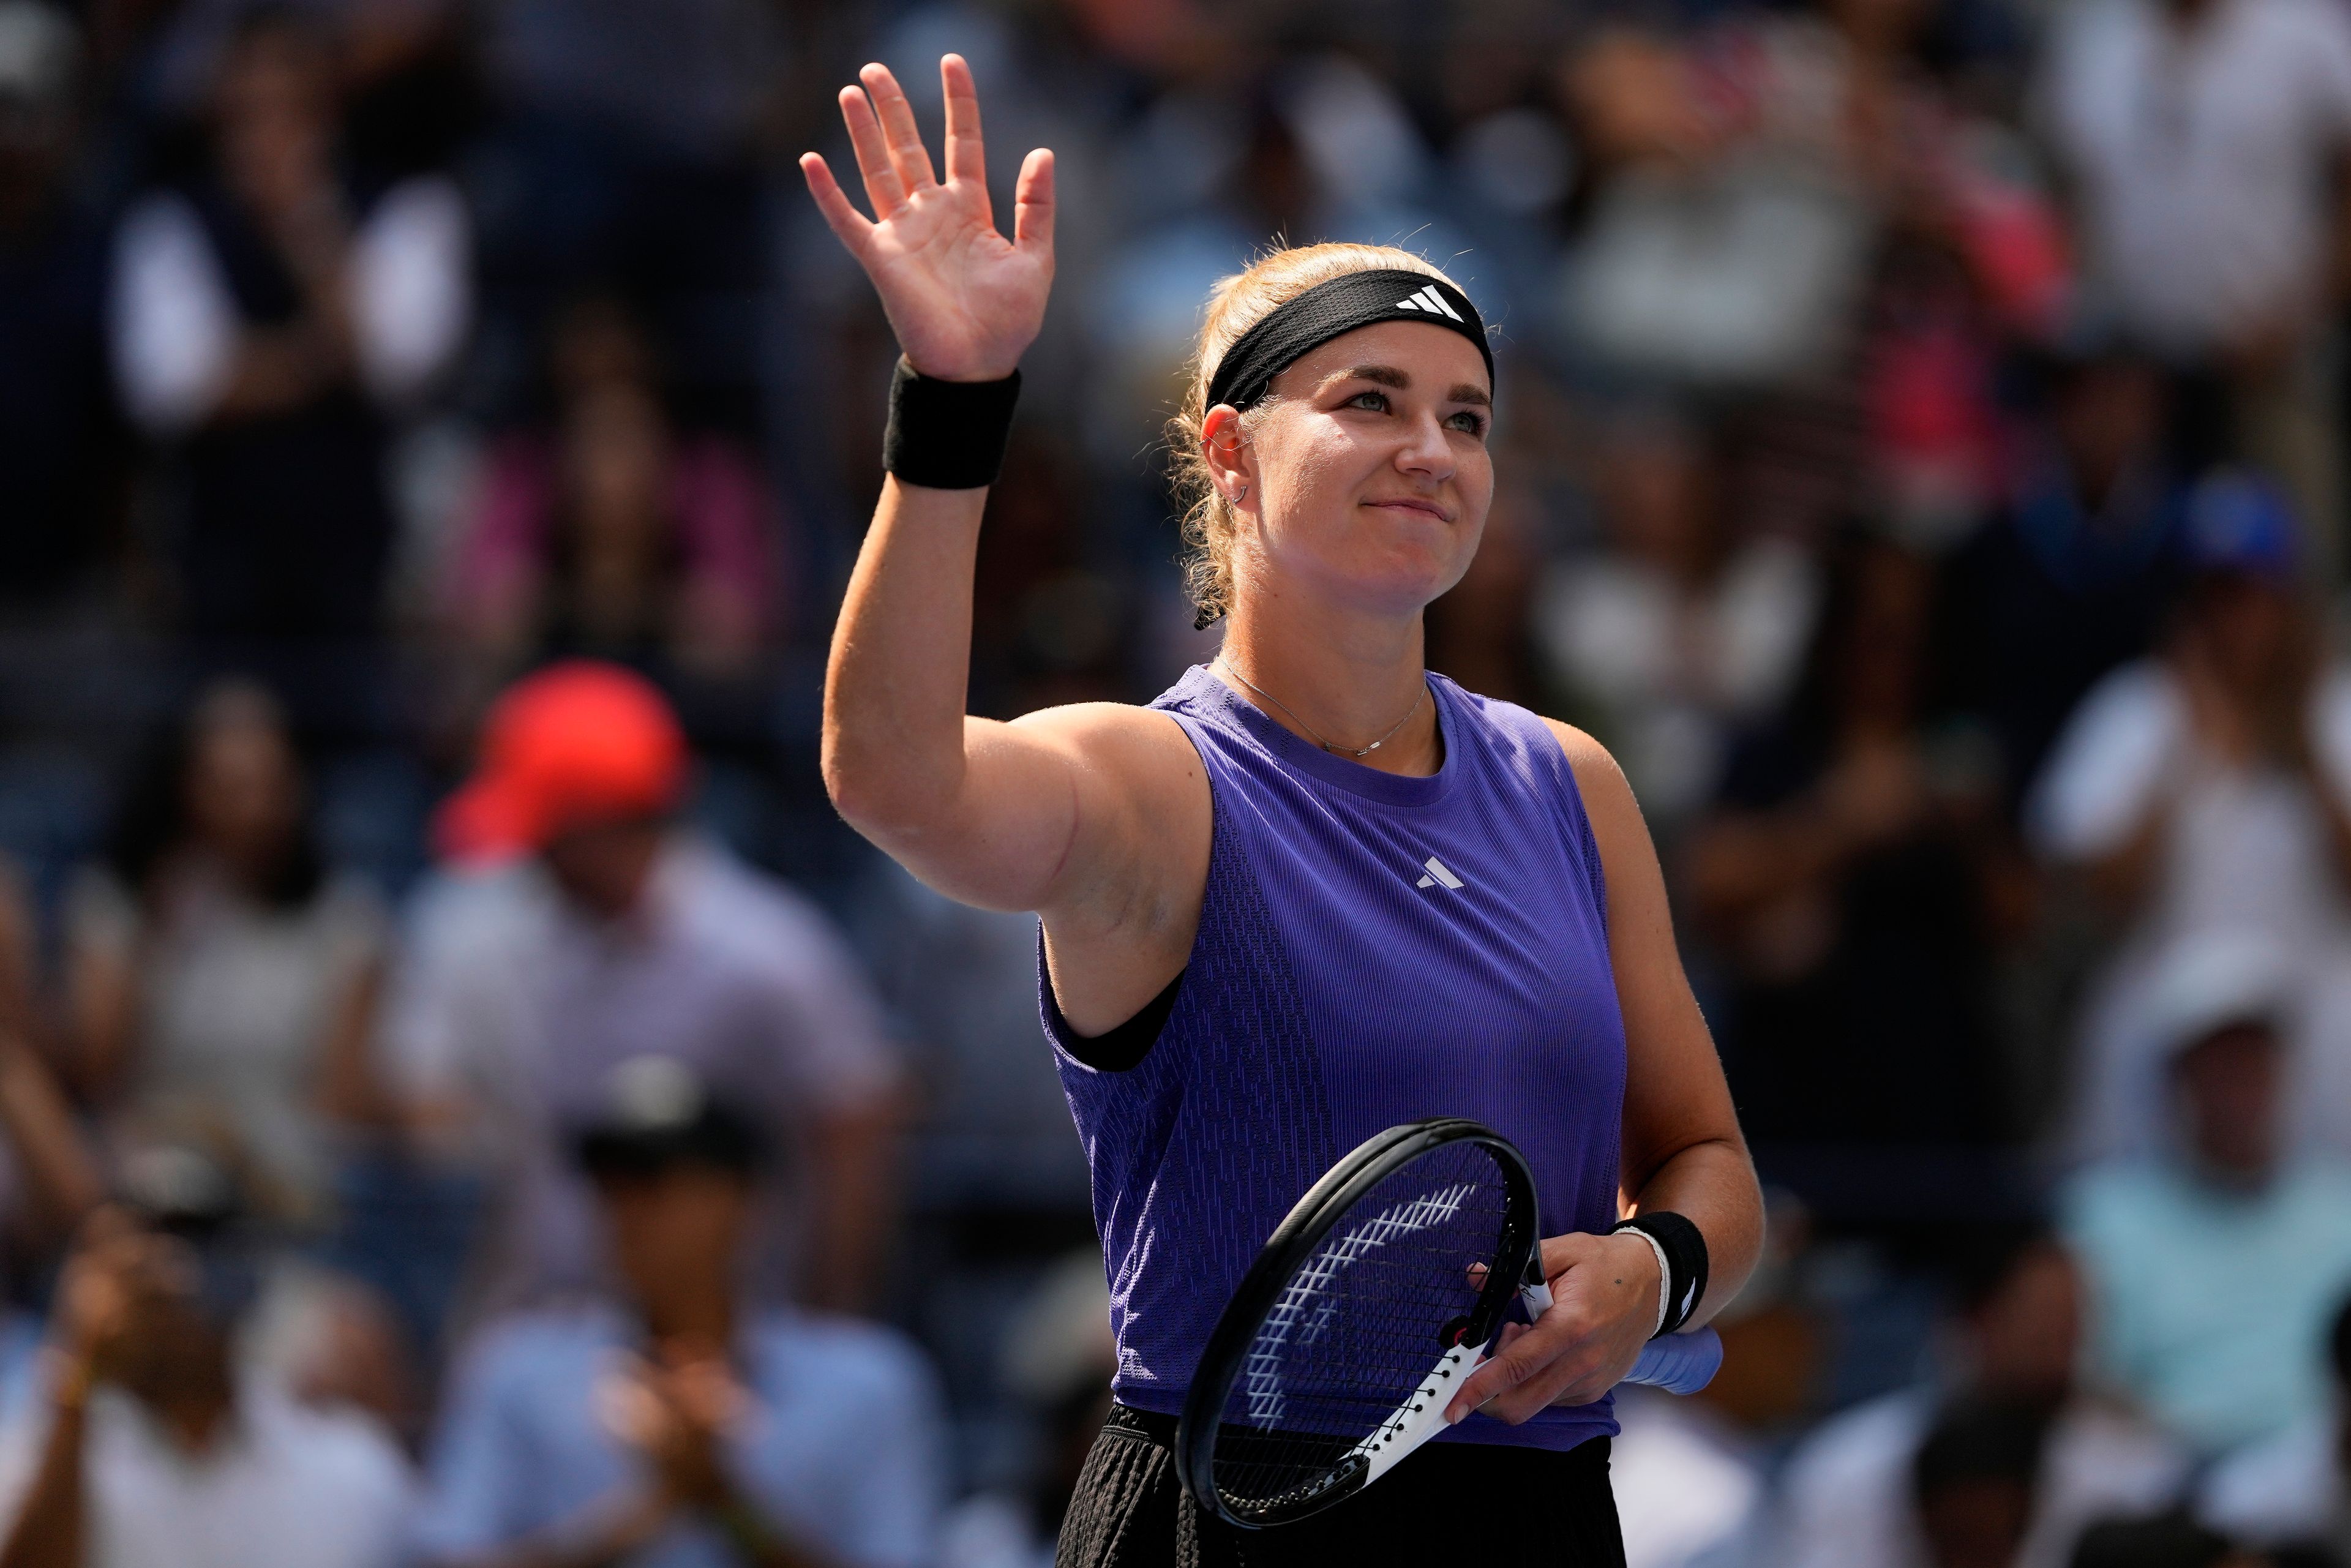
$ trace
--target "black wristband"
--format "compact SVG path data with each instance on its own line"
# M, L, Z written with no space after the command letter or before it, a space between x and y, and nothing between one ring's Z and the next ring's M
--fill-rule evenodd
M893 375L883 456L884 470L907 484L939 489L967 489L988 486L996 481L1002 464L1020 382L1019 371L1000 382L960 382L923 377L902 354Z
M1669 1211L1655 1211L1620 1221L1611 1230L1638 1229L1656 1241L1662 1249L1668 1266L1667 1310L1657 1335L1674 1333L1686 1323L1705 1296L1708 1274L1708 1260L1706 1240L1698 1227L1684 1216Z

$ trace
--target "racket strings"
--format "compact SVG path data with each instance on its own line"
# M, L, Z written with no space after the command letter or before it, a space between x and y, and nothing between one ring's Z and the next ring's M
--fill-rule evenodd
M1213 1466L1215 1485L1237 1511L1280 1511L1344 1481L1360 1446L1408 1408L1437 1364L1468 1329L1483 1287L1486 1268L1505 1245L1510 1219L1508 1187L1500 1166L1483 1145L1463 1141L1439 1146L1392 1173L1350 1207L1291 1272L1242 1357L1219 1423Z

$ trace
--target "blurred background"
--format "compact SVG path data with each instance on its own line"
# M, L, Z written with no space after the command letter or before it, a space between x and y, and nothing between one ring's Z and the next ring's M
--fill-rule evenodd
M1207 289L1278 236L1401 243L1447 267L1498 328L1499 492L1473 572L1428 614L1432 667L1594 731L1625 763L1665 856L1686 953L1771 1195L1771 1254L1722 1323L1729 1361L1702 1399L1625 1398L1614 1469L1632 1567L1976 1568L2351 1563L2351 666L2346 666L2351 9L2343 0L0 0L0 1564L829 1563L1040 1568L1105 1395L1110 1354L1084 1168L1037 1023L1035 922L950 905L901 874L833 818L815 768L824 640L875 490L892 340L869 288L806 201L791 160L810 146L848 166L831 94L868 58L893 63L935 127L940 52L973 62L1000 185L1035 144L1061 156L1060 278L981 548L971 702L980 714L1155 695L1216 646L1182 598L1160 441Z

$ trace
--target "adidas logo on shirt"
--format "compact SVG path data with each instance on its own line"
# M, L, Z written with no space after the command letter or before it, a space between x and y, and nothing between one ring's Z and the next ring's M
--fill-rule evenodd
M1464 319L1437 293L1433 286L1424 287L1406 298L1396 302L1395 308L1418 311L1443 316L1458 322Z
M1423 863L1427 874L1421 877L1416 885L1424 889L1441 884L1448 889L1458 890L1465 886L1464 882L1433 855Z

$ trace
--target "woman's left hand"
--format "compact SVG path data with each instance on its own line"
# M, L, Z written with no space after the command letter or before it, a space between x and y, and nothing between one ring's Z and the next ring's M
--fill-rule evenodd
M1656 1325L1660 1281L1656 1254L1640 1235L1622 1231L1610 1235L1573 1234L1543 1240L1541 1258L1554 1303L1531 1327L1506 1327L1500 1349L1465 1384L1447 1409L1447 1421L1457 1421L1477 1410L1515 1426L1546 1406L1586 1405L1605 1394L1633 1368Z

